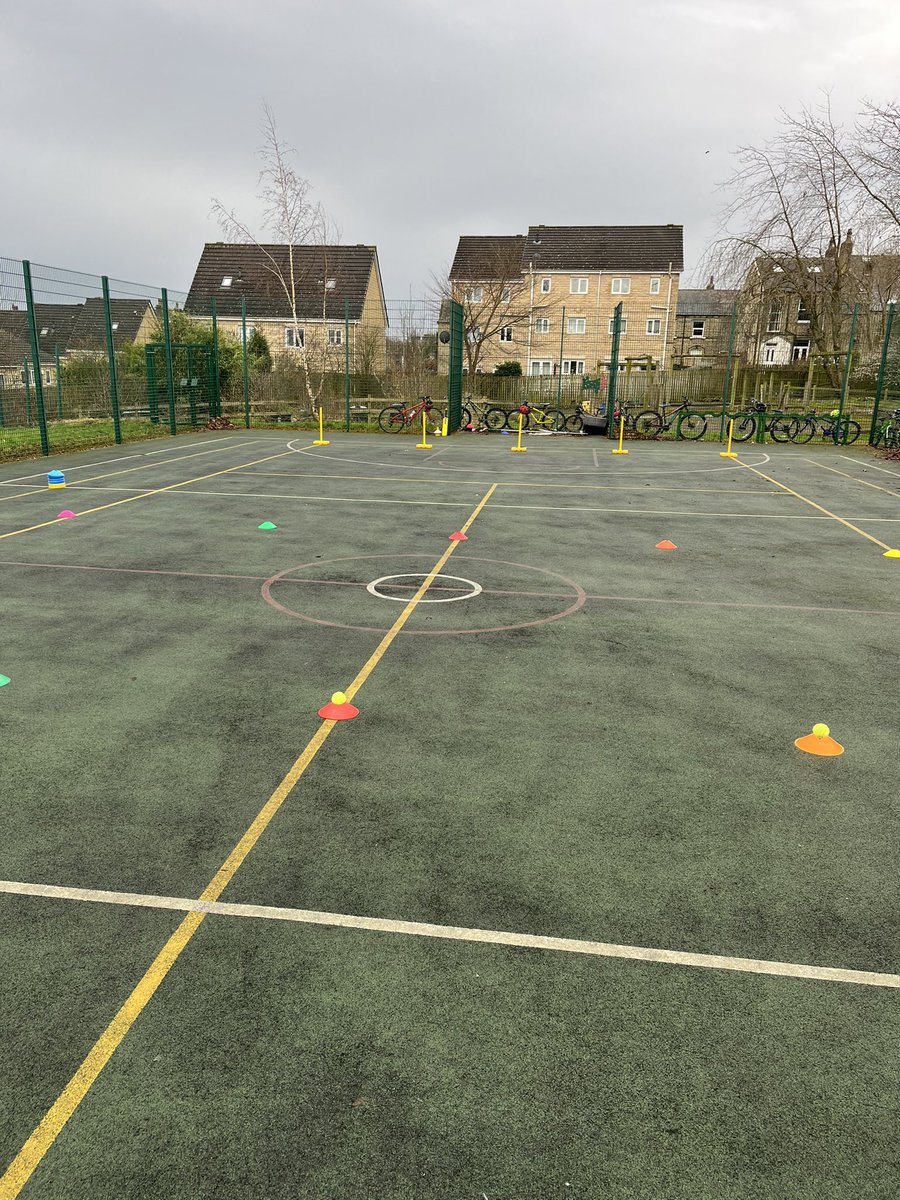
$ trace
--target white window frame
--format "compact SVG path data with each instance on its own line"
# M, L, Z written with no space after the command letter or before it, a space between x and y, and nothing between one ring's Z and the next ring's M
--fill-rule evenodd
M589 277L570 277L570 294L577 295L587 295L589 288Z
M510 303L511 299L511 287L508 285L501 288L500 297L500 302L506 304Z
M343 345L343 336L344 330L340 327L330 327L328 330L328 345L334 347L339 347Z
M498 332L499 342L510 343L513 341L513 327L509 325L500 328Z
M797 324L809 325L810 321L809 311L805 307L805 302L802 299L798 300L797 316L796 318ZM806 316L799 315L806 310Z
M620 336L626 334L627 330L628 318L623 316L620 322ZM608 333L611 338L614 334L614 328L615 316L609 317Z
M658 295L660 292L660 277L651 277L649 285L649 291L651 295Z
M808 360L810 349L810 340L805 338L805 342L795 342L792 347L791 358L791 362L799 362Z
M541 277L540 292L545 295L550 293L552 288L552 277Z
M474 325L468 330L467 339L470 344L479 344L483 339L483 334L480 326Z
M781 331L782 319L782 307L773 302L770 309L767 321L767 333L777 333Z
M586 318L582 317L567 317L566 334L575 336L584 335L586 331Z
M284 345L286 349L300 349L305 347L305 334L303 328L295 328L293 325L284 327ZM299 337L299 341L295 340Z
M221 287L226 288L231 288L233 281L233 275L224 275L221 282Z
M577 359L562 359L562 374L567 375L573 375L580 376L584 374L584 370L585 360Z
M611 280L611 294L616 295L629 295L631 290L631 281L630 277L613 277Z
M705 338L705 319L692 319L692 338Z
M532 359L529 363L529 377L551 376L554 372L554 363L552 359ZM535 371L535 367L540 368Z
M646 336L661 336L662 322L660 318L648 318L646 322Z
M777 341L772 341L764 344L763 349L763 365L776 363L778 345Z
M534 332L537 334L547 334L550 332L551 328L550 318L546 317L539 317L535 319Z
M464 303L470 304L475 303L481 303L483 299L483 289L481 286L473 285L465 288L464 293Z

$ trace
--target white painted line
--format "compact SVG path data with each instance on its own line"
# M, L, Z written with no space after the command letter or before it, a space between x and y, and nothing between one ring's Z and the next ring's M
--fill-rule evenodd
M358 503L382 505L395 505L399 504L421 506L462 507L471 508L471 498L451 501L399 500L364 497L345 497L294 495L285 495L266 493L253 493L230 491L209 491L191 488L177 494L205 497L215 497L219 499L233 497L244 497L264 499L273 501L292 500L320 503ZM72 484L69 490L87 490L139 492L143 489L118 487L106 487ZM175 495L173 491L165 495Z
M188 449L196 446L205 445L211 439L205 439L192 443L181 443L174 441L161 449L150 452L145 452L145 456L150 456L167 453L175 449ZM246 441L241 444L247 444Z
M108 464L121 462L144 456L141 454L130 454L107 460L102 460L68 466L63 468L64 471L80 470ZM4 485L7 485L31 479L45 477L47 473L46 470L4 481ZM77 453L77 451L73 451L70 453ZM54 469L51 465L49 469Z
M281 921L530 949L572 953L661 964L733 971L772 976L893 988L900 988L900 975L895 974L635 946L584 940L358 916L311 910L141 894L0 880L0 893L191 912L203 912L216 915Z
M900 478L900 473L884 468L878 466L866 460L862 460L858 458L853 458L849 456L840 456L843 460L859 464L862 461L866 469L871 469L888 474L896 478Z

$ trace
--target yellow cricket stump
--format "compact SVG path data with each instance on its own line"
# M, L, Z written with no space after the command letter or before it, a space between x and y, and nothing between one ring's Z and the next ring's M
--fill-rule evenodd
M511 452L527 452L527 448L521 445L523 428L523 415L520 411L518 422L518 432L517 445L511 448Z
M316 446L326 446L330 444L330 441L324 440L323 419L323 410L320 404L318 411L319 421L319 439L314 441L312 444Z
M618 455L626 455L630 452L623 447L624 435L624 415L620 417L619 440L618 448L614 450L610 453Z
M422 441L416 445L416 448L421 449L431 449L433 448L432 444L427 443L426 419L424 411L422 417Z
M448 418L444 416L442 423L441 436L446 437L448 436Z
M736 458L738 457L737 453L732 451L733 422L733 418L729 419L727 448L725 452L720 452L720 457L732 458Z

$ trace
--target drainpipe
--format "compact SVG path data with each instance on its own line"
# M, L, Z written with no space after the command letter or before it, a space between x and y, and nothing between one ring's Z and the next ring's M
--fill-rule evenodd
M525 376L529 374L530 368L532 341L533 312L534 306L534 282L533 261L529 261L530 288L530 297L528 327L527 344L527 352L525 368Z
M668 268L668 284L666 310L663 343L662 359L660 368L663 372L666 368L666 358L668 346L668 332L671 301L672 285L672 262L670 261Z

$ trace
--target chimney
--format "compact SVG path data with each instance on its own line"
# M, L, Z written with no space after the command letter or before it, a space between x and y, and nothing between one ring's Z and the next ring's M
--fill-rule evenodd
M706 286L706 290L710 290L714 289L714 276L710 275L708 282Z
M845 266L849 264L853 249L852 229L848 229L846 237L840 247L839 254L839 261Z
M824 255L825 259L830 259L835 257L836 251L836 247L833 235L830 239L829 245Z

